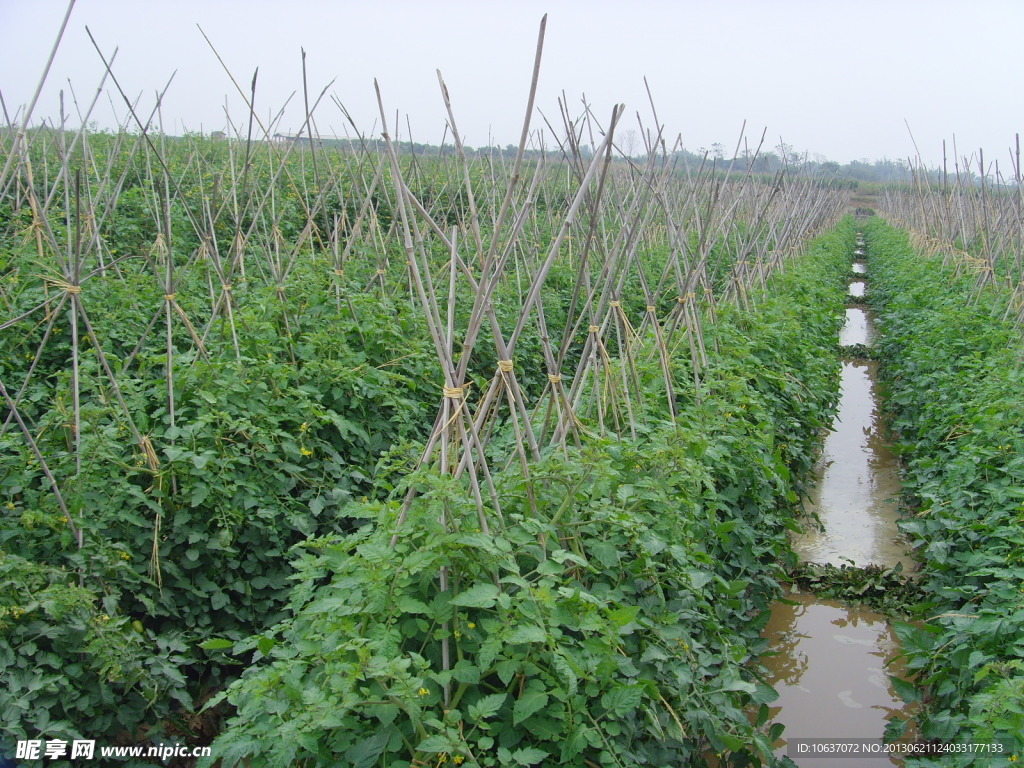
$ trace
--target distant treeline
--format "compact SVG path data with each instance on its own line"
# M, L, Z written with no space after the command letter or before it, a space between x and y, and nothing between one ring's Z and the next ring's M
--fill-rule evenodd
M855 160L843 165L816 154L814 160L783 143L772 150L742 152L734 159L725 154L721 144L713 144L711 150L700 149L696 151L681 149L669 153L668 160L676 164L682 172L712 165L722 174L752 174L765 177L773 177L779 174L817 177L830 184L857 188L860 183L875 184L899 184L920 181L923 173L932 184L943 184L942 169L922 170L919 166L912 169L908 160ZM369 151L375 153L387 150L382 138L321 136L313 139L313 146L318 149L357 153ZM457 152L453 144L436 145L414 142L396 142L395 146L401 154L428 157L451 157ZM517 145L509 144L504 146L463 147L467 156L473 158L490 158L494 160L512 160L517 152ZM635 152L635 137L629 137L615 155L614 162L645 164L647 157L644 151ZM309 147L312 143L307 135L275 133L270 142L283 146L296 143L299 147ZM549 159L560 152L557 144L543 149L527 149L525 160L536 161L545 153ZM228 137L220 130L208 134L189 133L185 138L200 140L227 141ZM0 148L9 148L13 130L0 127ZM585 144L580 151L584 158L589 157L589 147Z
M693 151L680 148L669 156L681 167L697 168L703 163L714 164L724 172L765 175L774 175L781 171L844 181L874 183L908 183L914 180L908 160L855 160L845 164L820 158L812 160L784 145L777 151L743 152L733 160L722 152L719 145L714 145L714 149ZM337 137L320 137L315 140L315 147L327 149L385 151L384 139ZM427 156L452 156L457 153L453 144L436 145L413 142L399 142L395 144L400 153ZM468 157L490 157L498 159L512 159L516 155L517 145L509 144L505 146L464 147L464 151ZM273 140L283 143L297 141L309 146L309 137L277 134ZM647 155L630 153L625 151L616 158L620 162L632 161L642 164ZM528 149L524 159L535 160L540 158L542 150ZM926 171L932 181L941 181L941 170ZM558 149L550 147L543 151L550 155ZM582 155L587 156L587 147L583 147ZM224 138L219 134L214 134L214 138Z

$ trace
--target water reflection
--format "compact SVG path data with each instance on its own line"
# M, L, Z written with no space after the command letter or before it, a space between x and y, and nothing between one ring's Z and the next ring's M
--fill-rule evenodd
M775 652L762 658L769 671L768 681L780 694L772 709L772 717L786 723L785 738L777 744L779 755L785 754L786 740L837 738L879 739L888 721L903 709L902 702L889 682L888 674L903 675L905 670L895 657L898 650L897 641L884 616L868 610L850 608L834 601L816 599L813 595L795 595L774 606L764 634ZM851 766L850 758L823 758L798 758L800 767ZM856 768L869 768L902 764L885 757L856 759Z
M867 311L859 307L851 307L846 309L845 322L840 334L839 344L845 346L860 344L869 345L874 341L874 329Z
M840 406L833 430L826 438L816 472L817 481L807 509L820 517L824 531L808 523L806 533L794 538L794 548L801 560L839 565L851 560L858 566L873 564L890 567L901 561L906 571L912 569L913 561L906 555L907 543L897 529L898 509L894 501L900 493L899 464L888 443L876 398L877 363L872 361L843 362Z

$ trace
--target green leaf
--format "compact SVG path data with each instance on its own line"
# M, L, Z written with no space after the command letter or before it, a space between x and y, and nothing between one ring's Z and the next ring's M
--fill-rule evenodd
M479 683L481 677L479 668L466 659L463 659L456 663L452 671L452 675L459 683L474 684Z
M393 728L381 728L371 736L357 743L345 752L346 759L351 763L352 768L371 768L385 750L390 739Z
M403 595L397 599L397 607L402 613L409 614L430 614L430 608L423 602L407 595Z
M522 624L514 627L505 637L506 642L510 644L537 643L545 642L547 635L541 627L531 624Z
M608 611L607 618L617 627L624 627L634 621L639 612L639 606L625 606Z
M726 682L720 689L722 691L738 691L753 694L756 692L757 688L754 683L738 679L734 679Z
M570 695L574 695L577 691L578 687L578 677L568 661L561 654L557 653L552 657L552 665L558 675L560 680L567 690Z
M513 761L517 764L523 766L535 765L543 760L550 754L546 751L531 747L527 747L514 751L511 756Z
M889 679L894 689L903 701L907 703L911 703L920 701L922 697L920 690L913 684L894 675L889 675Z
M482 697L476 703L469 705L468 712L471 720L478 721L493 717L499 710L504 703L507 697L507 693L499 693Z
M515 703L513 709L513 726L518 725L522 722L541 709L547 704L549 696L544 692L533 690L527 690L523 694Z
M447 752L453 751L456 747L447 736L436 734L423 740L416 746L419 751L434 753Z
M221 638L214 638L201 643L200 647L206 650L225 650L233 647L234 643L233 641Z
M456 606L476 608L490 608L494 606L499 594L499 588L492 584L477 584L462 592L451 600L451 604Z
M886 743L896 742L903 737L907 729L909 720L904 720L898 717L894 717L888 721L884 730L883 739Z
M636 709L642 700L643 688L637 684L629 686L619 686L607 692L602 696L601 703L609 712L619 716L625 715Z

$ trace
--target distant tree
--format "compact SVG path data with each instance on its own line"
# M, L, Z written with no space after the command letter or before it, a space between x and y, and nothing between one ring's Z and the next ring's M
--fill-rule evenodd
M780 140L779 144L775 147L782 162L792 165L798 165L802 163L804 159L803 154L795 149L792 145L784 142Z
M717 160L724 160L724 146L721 142L716 142L711 145L713 157Z
M623 143L624 154L628 157L634 157L639 143L637 131L633 129L625 131Z

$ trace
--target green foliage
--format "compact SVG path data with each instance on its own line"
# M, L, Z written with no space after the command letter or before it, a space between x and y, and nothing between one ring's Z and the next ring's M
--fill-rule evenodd
M954 741L999 742L1009 754L1024 755L1018 699L1004 698L1020 688L1024 595L1020 588L1024 573L1024 435L1024 381L1020 362L1022 350L1018 331L1002 320L1005 298L997 292L974 296L972 275L956 275L937 260L921 258L909 247L907 236L874 219L866 233L874 283L872 293L882 330L880 348L888 404L893 412L892 426L905 460L905 485L914 514L904 525L924 561L923 586L933 598L922 607L922 615L932 616L923 629L903 629L903 651L929 706L921 724L924 737ZM965 757L942 765L969 764Z
M0 550L0 671L6 684L0 689L0 728L8 739L63 739L90 738L114 740L126 731L131 732L148 718L169 714L174 706L192 706L182 671L184 642L170 633L156 638L126 616L115 612L117 600L78 586L73 572L42 565Z
M800 563L790 574L795 584L804 590L825 598L839 599L849 603L865 604L874 610L892 616L908 616L916 611L925 599L925 595L916 579L903 573L901 563L889 568L876 565L861 567L845 564L839 566L815 563Z
M757 613L774 593L794 507L813 461L817 432L831 422L838 372L833 353L852 233L849 223L820 239L743 312L724 305L705 323L710 360L698 388L687 354L669 362L681 420L669 425L657 355L638 362L637 440L586 439L579 448L530 465L530 477L494 462L504 519L485 535L466 487L429 471L411 472L433 422L441 381L435 353L394 237L390 171L384 170L358 234L354 222L363 207L362 159L341 153L317 154L321 177L334 179L323 210L310 214L320 183L305 151L284 160L268 145L228 158L228 143L189 138L161 150L174 187L168 201L163 168L127 137L91 136L88 167L100 168L120 192L90 218L52 210L36 223L25 200L0 208L0 258L7 318L26 317L0 340L0 372L46 463L45 468L11 419L0 436L0 547L25 559L4 559L12 591L5 603L20 621L3 625L11 684L4 730L9 737L85 733L131 740L231 681L253 650L257 666L224 697L240 709L218 757L371 765L444 755L511 765L687 763L715 750L737 765L767 759L766 735L749 723L747 708L772 698L747 665L758 653ZM559 180L544 187L528 220L492 304L501 330L516 327L533 257L551 247L553 218L572 198ZM577 277L600 261L568 239L541 292L550 343L565 350L562 371L575 370L587 331L565 340ZM465 226L470 204L450 163L404 156L409 186L449 224ZM750 224L737 220L707 250L718 293L754 241ZM80 294L89 319L35 309L64 289L53 264L84 247ZM517 378L531 401L549 384L542 360L540 331L529 321L517 341ZM29 145L37 179L56 179L57 135L42 130ZM482 162L470 169L483 221L492 218L498 176ZM650 279L667 265L670 253L660 233L636 250ZM480 344L469 367L471 406L495 370ZM620 285L629 316L644 316L647 301L640 275L630 274ZM395 504L411 486L420 492L394 550ZM463 279L454 296L454 327L466 327L474 298ZM448 250L423 243L438 286L443 286ZM499 423L489 448L498 456L514 438ZM52 476L83 539L73 536L47 473ZM666 317L676 298L666 295L655 314ZM80 145L68 163L72 172L85 163ZM452 652L447 670L439 654L445 637ZM342 236L335 251L329 235L336 223ZM435 583L444 565L449 588Z
M699 764L713 751L735 766L772 761L769 735L749 720L748 711L775 698L753 673L766 606L774 594L795 506L797 478L810 468L816 448L815 432L831 420L839 375L833 345L841 314L843 234L829 238L779 279L754 316L722 308L714 329L719 350L706 376L707 384L675 424L661 423L635 442L590 440L576 451L549 454L524 477L517 466L496 476L504 523L491 532L481 530L472 496L463 485L425 470L408 475L390 502L352 503L345 512L374 522L352 534L311 540L304 544L287 620L233 647L235 655L253 657L254 665L223 695L238 711L213 751L224 765L412 765L414 761L492 765L640 765ZM420 491L399 527L400 500L408 486Z

